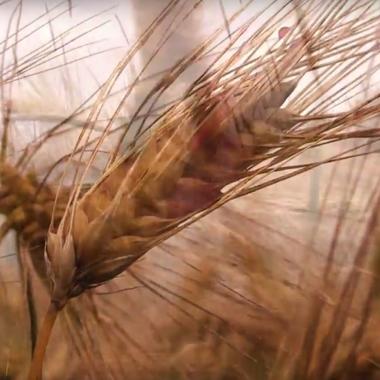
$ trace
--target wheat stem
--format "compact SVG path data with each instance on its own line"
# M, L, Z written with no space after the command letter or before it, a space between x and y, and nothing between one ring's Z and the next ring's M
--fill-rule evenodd
M39 332L35 349L31 365L28 376L28 380L41 380L42 376L43 362L46 350L51 334L54 325L58 314L60 310L54 302L51 302L49 307L46 313L43 323Z

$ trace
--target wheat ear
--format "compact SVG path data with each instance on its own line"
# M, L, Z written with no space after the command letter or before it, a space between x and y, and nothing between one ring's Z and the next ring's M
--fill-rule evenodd
M278 109L294 89L297 83L282 83L271 90L254 103L248 103L239 109L216 97L214 102L206 106L202 102L192 113L183 125L178 117L166 119L141 150L129 156L113 168L78 204L67 217L63 219L56 233L48 232L46 258L53 283L52 302L38 341L33 365L29 376L29 380L40 379L46 334L51 330L52 318L66 303L69 298L79 295L86 289L100 284L112 278L130 265L156 244L165 234L193 214L208 207L223 196L222 189L228 184L244 177L244 173L258 155L270 149L270 144L280 141L284 125L271 117L274 108ZM206 108L211 108L212 119L201 120Z

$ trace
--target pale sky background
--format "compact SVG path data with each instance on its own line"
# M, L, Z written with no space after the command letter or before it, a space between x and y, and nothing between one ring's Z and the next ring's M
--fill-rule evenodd
M97 85L105 80L122 57L126 54L128 47L122 27L126 33L129 43L132 44L163 7L167 4L168 0L114 0L108 1L72 0L72 15L66 13L56 18L55 16L65 11L68 1L59 2L55 1L32 0L22 2L21 26L25 25L42 14L48 9L57 8L48 15L21 31L19 35L20 42L17 50L19 59L43 44L51 41L52 35L58 36L73 26L89 18L86 22L61 38L58 43L70 43L65 48L67 62L90 54L99 53L95 56L69 65L70 79L62 80L65 70L56 70L42 76L32 78L39 88L49 84L51 91L55 91L60 104L55 104L54 108L71 108L70 100L62 94L63 87L70 85L74 87L77 98L82 98L96 89ZM229 17L247 1L233 0L205 0L187 20L183 22L183 17L197 2L196 0L180 1L174 13L178 17L169 18L160 30L164 30L169 27L175 30L174 35L154 60L144 76L169 67L185 53L205 39L217 28L224 25L223 12ZM139 69L156 46L160 37L157 31L145 48L136 55L134 61L125 72L116 88L126 85L131 79L130 70ZM18 2L11 0L0 7L0 39L3 40L6 34L8 22ZM257 14L271 2L258 0L253 2L229 28L233 29L254 15ZM284 6L285 1L276 1L265 14L257 19L246 35L248 36L262 25L269 17ZM295 19L294 15L279 21L276 27L291 26ZM188 82L203 70L199 64L184 80ZM48 63L53 66L62 63L62 56ZM87 35L77 38L79 34L92 28L96 28ZM23 38L30 31L41 26L41 28L31 36ZM13 58L9 49L4 58L6 62ZM272 37L268 43L277 39L277 34L274 29ZM31 72L40 71L45 66L40 66ZM15 31L16 16L11 30ZM43 26L50 18L52 23ZM114 49L100 54L104 49ZM91 46L82 46L91 41ZM45 111L49 108L48 104L43 107ZM226 37L228 32L224 31L222 35ZM59 57L60 52L54 54ZM288 9L293 6L289 3ZM352 0L349 4L356 3ZM177 90L173 85L173 91Z
M94 45L66 53L69 61L87 54L113 48L114 50L85 60L69 66L71 75L79 77L72 80L73 84L80 86L82 92L89 93L97 86L96 81L101 82L106 79L119 60L124 56L127 50L127 43L119 23L126 32L129 43L132 44L163 6L169 2L163 0L121 1L109 1L73 0L73 6L72 15L65 14L54 20L54 16L65 10L66 1L47 17L45 17L20 33L21 38L26 32L46 23L49 17L53 19L50 25L46 25L37 32L19 43L18 52L20 57L47 42L51 40L52 31L57 36L72 26L97 14L99 15L93 18L74 30L62 39L67 43L70 39L87 30L100 25L89 34L70 44L66 49L90 42L99 41ZM206 37L218 27L224 26L223 13L230 15L242 5L239 0L224 1L223 10L218 0L206 0L184 23L181 19L197 1L187 1L177 9L182 9L177 18L170 26L177 30L174 36L168 41L167 46L152 63L152 67L147 73L151 73L171 66L178 59ZM53 9L58 2L33 0L35 1L24 1L21 21L24 25L41 15L46 8ZM12 0L0 8L0 39L4 38L9 20L17 2ZM233 25L237 25L260 10L266 2L255 2L244 13ZM58 71L48 74L49 82L59 86L62 81ZM141 67L143 59L141 54L137 54L134 61L135 67ZM147 48L152 50L159 36L156 34ZM274 9L279 7L284 2L278 0ZM263 22L259 20L255 24L255 29ZM123 80L128 81L128 69ZM163 29L167 27L167 22Z

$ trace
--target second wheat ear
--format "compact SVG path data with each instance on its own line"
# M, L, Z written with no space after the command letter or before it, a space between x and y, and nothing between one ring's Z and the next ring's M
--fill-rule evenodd
M57 315L70 298L77 296L89 288L97 286L115 277L161 241L171 235L179 225L195 214L208 208L223 198L223 187L247 176L249 167L274 144L280 142L282 131L297 123L288 112L279 109L296 87L296 82L279 84L254 102L248 102L244 105L232 104L217 96L207 104L208 113L203 106L194 106L189 110L182 106L179 116L168 116L139 150L126 158L104 175L103 179L69 211L56 230L48 233L45 256L52 285L51 303L40 331L28 380L41 380L44 353Z

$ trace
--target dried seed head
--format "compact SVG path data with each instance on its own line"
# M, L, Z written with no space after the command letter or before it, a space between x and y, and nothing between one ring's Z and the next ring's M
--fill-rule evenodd
M81 199L73 210L72 227L68 228L70 217L62 221L57 233L49 233L46 256L48 261L54 286L52 299L61 306L71 297L76 296L87 288L95 286L113 278L137 260L190 216L205 209L223 197L222 189L232 181L244 177L246 170L257 154L267 150L265 144L280 141L282 132L294 124L290 113L280 108L296 86L295 82L281 83L255 101L233 104L219 97L212 102L207 115L202 114L202 106L192 109L190 117L178 116L165 119L141 150L127 158L109 173L86 195ZM183 115L184 108L180 108L177 115Z

